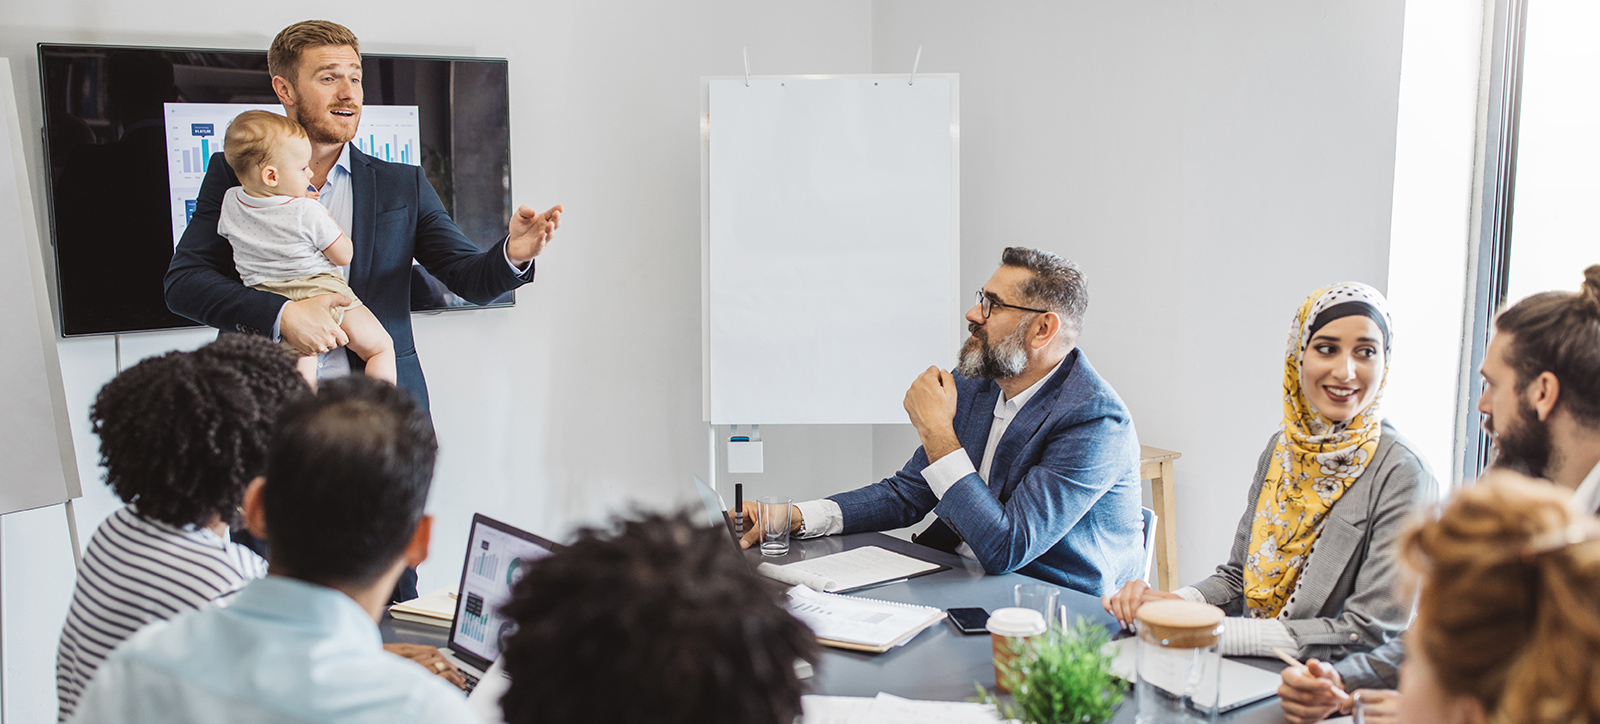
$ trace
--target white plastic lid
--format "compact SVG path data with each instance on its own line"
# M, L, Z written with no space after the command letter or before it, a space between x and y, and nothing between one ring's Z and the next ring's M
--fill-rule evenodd
M1038 611L1032 609L1015 607L997 609L988 619L986 627L990 633L1004 636L1017 637L1043 634L1047 627L1043 615Z

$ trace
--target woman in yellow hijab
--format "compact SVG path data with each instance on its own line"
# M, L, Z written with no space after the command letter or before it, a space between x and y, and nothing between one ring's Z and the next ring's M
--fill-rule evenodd
M1107 610L1126 626L1143 603L1164 598L1181 598L1218 605L1230 615L1219 645L1224 655L1271 656L1276 648L1330 661L1371 649L1397 636L1410 619L1410 598L1397 588L1394 543L1414 509L1437 500L1437 482L1418 452L1383 418L1379 406L1387 376L1392 325L1382 293L1365 284L1345 283L1314 291L1298 308L1287 340L1283 379L1283 419L1259 459L1229 560L1209 578L1171 593L1152 590L1142 581L1133 581L1103 600Z

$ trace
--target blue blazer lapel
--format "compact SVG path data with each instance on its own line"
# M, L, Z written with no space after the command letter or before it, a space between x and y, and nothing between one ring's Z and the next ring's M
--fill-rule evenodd
M958 408L956 421L957 427L956 434L975 469L980 468L993 420L993 413L996 402L1002 392L999 387L993 380L985 380L980 382L975 394L971 396L964 412Z
M349 231L353 247L353 251L348 282L358 297L365 297L373 259L374 241L373 235L376 221L375 174L370 158L352 145L350 149L352 195L352 227Z
M1009 497L1009 493L1019 481L1010 479L1013 464L1028 442L1032 440L1056 408L1055 402L1077 361L1078 350L1074 349L1055 372L1024 406L1008 426L997 447L987 486L1003 501Z

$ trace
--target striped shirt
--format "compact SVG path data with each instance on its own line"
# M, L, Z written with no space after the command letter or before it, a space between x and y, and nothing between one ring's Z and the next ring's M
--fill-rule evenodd
M178 527L139 516L133 506L125 506L108 517L95 531L79 566L74 593L60 640L57 663L57 680L60 722L70 718L93 674L114 648L142 627L215 602L222 606L249 581L266 576L266 562L250 550L199 526Z

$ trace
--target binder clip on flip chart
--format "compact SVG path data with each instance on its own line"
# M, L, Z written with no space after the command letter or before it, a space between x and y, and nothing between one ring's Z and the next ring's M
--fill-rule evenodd
M740 435L738 426L734 424L727 448L727 471L731 474L763 473L763 454L759 425L752 425L750 435Z

